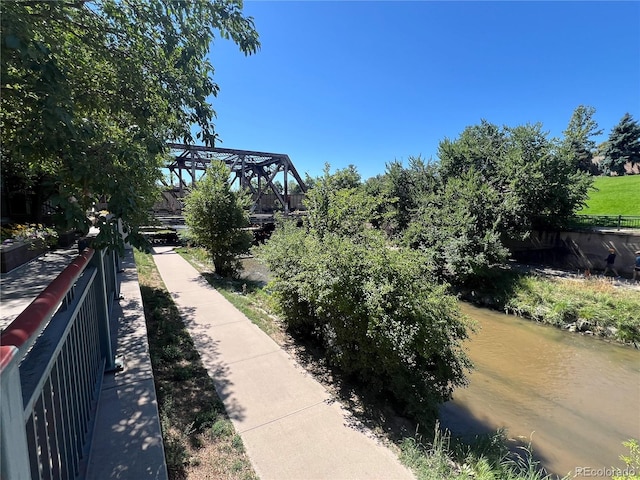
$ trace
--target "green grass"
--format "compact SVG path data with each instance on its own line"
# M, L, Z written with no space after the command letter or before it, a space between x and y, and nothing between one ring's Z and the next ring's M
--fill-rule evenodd
M164 286L151 255L136 251L135 256L147 326L150 353L158 399L158 405L169 480L180 480L191 478L210 478L234 480L257 480L256 475L221 401L216 392L213 383L201 361L199 354L174 302Z
M636 291L614 287L610 279L593 277L586 279L555 279L506 270L496 270L490 280L476 289L478 298L491 299L491 307L519 316L559 327L565 327L580 321L588 322L588 329L597 335L616 340L623 343L640 343L640 297Z
M586 207L578 212L579 214L594 215L613 215L640 216L640 175L625 175L627 176L613 177L600 176L595 178L593 186L598 190L591 190Z
M529 276L524 277L517 283L512 296L506 303L505 308L507 312L517 314L557 326L561 326L580 320L586 321L591 325L589 329L603 336L607 336L607 327L613 327L616 340L623 342L640 342L640 299L635 291L617 289L606 279L591 279L583 281L563 280L552 280Z
M557 479L557 476L547 474L538 461L534 459L530 445L521 446L513 452L506 448L506 438L503 432L477 438L475 442L464 444L451 439L447 432L442 432L436 427L433 440L425 442L420 438L406 438L401 445L401 461L411 468L418 480L548 480Z

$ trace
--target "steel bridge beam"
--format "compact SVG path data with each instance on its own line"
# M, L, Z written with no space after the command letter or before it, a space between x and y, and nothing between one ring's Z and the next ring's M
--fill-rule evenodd
M232 184L238 181L241 188L246 188L251 192L254 203L251 209L251 213L260 213L260 199L271 192L284 208L285 214L289 213L290 208L288 187L289 175L293 177L302 192L306 194L307 188L288 155L253 151L169 143L171 158L166 167L171 173L176 175L178 179L178 189L177 196L184 197L186 188L193 185L205 174L210 162L218 160L224 162L231 171L232 178ZM279 173L283 173L284 177L283 187L285 191L281 192L274 186L274 180ZM251 182L256 181L257 187Z

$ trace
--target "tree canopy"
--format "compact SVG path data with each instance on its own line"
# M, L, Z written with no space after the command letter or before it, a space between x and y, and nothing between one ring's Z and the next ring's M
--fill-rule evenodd
M123 0L59 1L1 2L1 124L3 133L2 176L9 194L20 192L35 196L41 201L50 198L59 213L57 223L63 227L87 228L86 210L102 197L107 199L109 212L123 220L127 229L134 232L153 201L165 142L171 139L193 142L193 134L206 144L213 144L216 134L212 121L215 113L209 101L219 90L213 79L213 67L206 57L215 35L234 41L245 54L256 53L259 43L253 20L242 15L240 0L228 0L181 2Z
M615 173L619 175L625 175L625 164L633 165L640 164L640 124L627 112L612 130L607 141L602 150L603 159L601 162L601 168L607 173Z
M460 177L469 172L477 172L483 182L498 194L502 206L499 213L500 227L505 234L526 234L536 222L546 217L547 221L561 223L575 213L586 201L592 181L584 172L579 172L573 157L555 140L549 139L541 124L498 127L483 120L479 125L467 127L456 140L444 139L439 146L440 170L445 183L451 178Z
M422 251L434 267L433 274L439 279L458 285L481 281L493 266L503 263L509 254L504 244L507 239L525 237L533 228L545 225L561 225L581 207L587 198L592 179L587 173L579 171L575 156L563 141L550 139L540 124L502 127L483 121L477 125L467 127L456 139L445 139L439 144L439 161L425 161L420 158L411 158L407 167L396 161L388 164L386 173L368 180L365 184L365 191L376 200L368 220L370 224L385 231L391 241ZM587 133L593 130L592 126L582 130Z

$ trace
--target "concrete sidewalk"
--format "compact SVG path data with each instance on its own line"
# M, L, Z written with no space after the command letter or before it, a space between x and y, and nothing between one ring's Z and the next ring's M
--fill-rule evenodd
M76 244L72 247L46 252L40 256L6 273L0 274L0 330L8 326L78 255L78 250Z
M167 473L153 375L149 353L145 318L135 262L132 250L127 250L121 264L123 271L117 274L120 285L121 298L113 304L110 318L112 346L117 356L124 360L124 370L105 373L98 402L95 421L93 428L90 455L81 462L81 477L90 480L137 479L167 480ZM48 252L22 266L0 276L0 330L13 321L79 254L75 244L70 248Z
M155 247L154 259L167 288L177 305L206 367L237 431L241 436L256 473L262 480L309 479L413 479L411 472L401 464L393 453L379 442L363 427L355 424L337 401L267 335L251 322L203 279L199 273L169 247Z
M86 467L86 480L135 479L164 480L168 478L153 374L149 350L145 317L137 271L132 250L125 250L125 255L121 260L122 272L118 273L121 298L114 303L111 315L111 329L112 347L117 357L123 361L124 370L105 373L98 402L90 452Z

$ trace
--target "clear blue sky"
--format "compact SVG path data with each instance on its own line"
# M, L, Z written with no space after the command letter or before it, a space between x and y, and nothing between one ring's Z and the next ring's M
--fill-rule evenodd
M244 13L254 18L263 48L255 55L246 57L229 41L217 40L209 52L220 92L212 102L218 115L216 125L223 147L288 154L301 174L319 175L326 161L335 169L355 164L364 179L384 172L386 163L397 159L406 163L410 156L436 157L439 140L456 137L468 126L486 120L502 126L541 122L552 136L560 136L578 104L591 105L597 110L594 117L605 133L595 141L602 142L626 111L640 122L640 2L502 2L245 1Z

